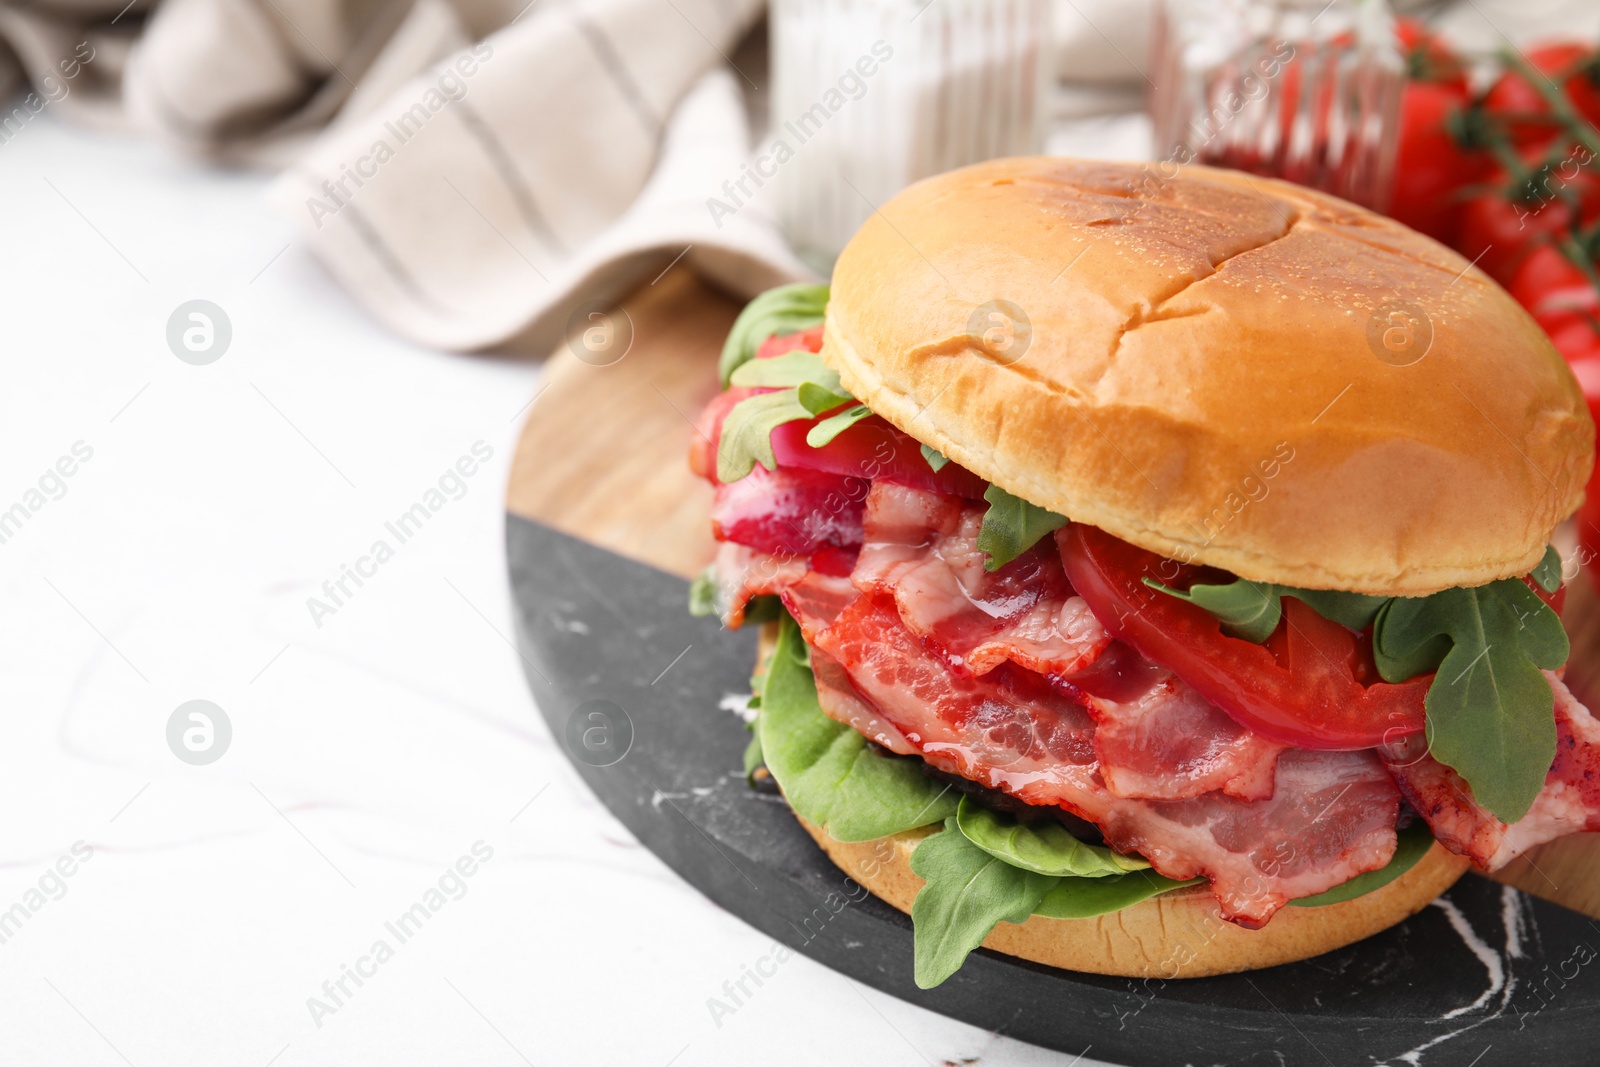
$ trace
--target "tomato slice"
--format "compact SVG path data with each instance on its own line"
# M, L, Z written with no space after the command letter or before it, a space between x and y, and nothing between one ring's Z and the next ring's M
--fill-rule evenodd
M1148 659L1163 665L1243 725L1274 740L1303 748L1349 750L1395 745L1424 730L1424 701L1432 673L1396 685L1380 681L1372 661L1369 638L1323 618L1295 598L1284 599L1284 620L1265 646L1226 635L1211 613L1144 585L1144 577L1182 588L1205 574L1201 568L1183 566L1120 540L1096 528L1073 523L1063 539L1063 558L1070 581L1108 630Z
M915 488L981 500L988 483L973 473L953 463L949 463L935 473L921 453L920 443L878 416L872 416L848 428L822 448L814 448L805 442L806 433L821 419L790 422L776 427L770 437L778 468L818 470L843 476L885 480Z

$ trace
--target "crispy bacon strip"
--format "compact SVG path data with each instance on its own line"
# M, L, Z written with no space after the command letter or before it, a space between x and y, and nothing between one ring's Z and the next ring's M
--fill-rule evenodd
M878 480L866 498L863 549L851 578L863 592L892 595L906 627L930 644L959 676L985 675L1007 660L1043 674L1070 674L1090 664L1110 642L1110 636L1082 599L1073 594L1057 554L1049 544L1030 550L993 574L985 569L985 556L976 545L986 505Z
M717 601L723 621L729 628L737 628L743 624L745 611L750 599L756 596L777 594L786 588L805 579L810 571L810 563L805 557L772 555L734 542L723 542L718 548L713 564L717 590Z
M1544 787L1528 813L1515 824L1505 824L1476 804L1469 787L1455 771L1422 752L1395 752L1385 757L1404 796L1429 825L1437 839L1484 870L1495 870L1537 845L1573 832L1600 830L1600 723L1553 672L1545 672L1554 692L1558 750Z
M1257 735L1214 706L1169 671L1150 662L1118 641L1087 671L1058 682L1059 686L1085 703L1096 723L1094 742L1107 788L1117 796L1177 800L1217 791L1246 800L1264 800L1273 796L1277 762L1287 746Z
M1278 760L1277 787L1272 799L1250 802L1216 793L1175 802L1120 798L1106 786L1095 751L1095 726L1088 712L1032 672L1007 664L980 678L961 677L902 625L892 598L864 596L818 632L817 647L843 668L856 698L899 735L895 751L919 753L934 766L1039 805L1058 805L1099 825L1112 847L1146 856L1158 872L1173 878L1208 877L1225 917L1246 926L1260 926L1291 898L1317 893L1387 863L1394 853L1399 795L1389 775L1371 753L1288 751ZM833 684L818 692L825 710L847 722L852 711L831 706Z

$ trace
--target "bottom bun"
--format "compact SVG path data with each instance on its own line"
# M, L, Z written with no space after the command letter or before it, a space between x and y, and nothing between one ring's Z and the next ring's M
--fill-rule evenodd
M1260 930L1246 930L1222 918L1215 898L1204 884L1176 890L1103 916L1081 919L1056 919L1033 916L1021 924L999 923L983 942L983 947L1054 967L1104 975L1163 978L1197 977L1262 968L1309 958L1371 936L1414 915L1457 880L1469 864L1436 843L1409 871L1377 890L1345 902L1315 907L1284 907ZM843 843L800 817L801 824L838 867L876 896L907 914L923 882L910 868L910 857L919 840L938 829L930 826L867 842Z

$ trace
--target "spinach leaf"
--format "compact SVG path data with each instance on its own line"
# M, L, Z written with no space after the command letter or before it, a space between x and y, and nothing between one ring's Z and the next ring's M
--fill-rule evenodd
M1349 880L1318 894L1289 901L1290 905L1298 907L1316 907L1350 900L1382 887L1408 871L1428 852L1435 840L1426 823L1419 819L1399 832L1396 851L1390 862L1382 868L1360 874Z
M1043 819L1035 823L1023 823L1012 816L998 813L975 802L969 797L963 797L957 809L955 825L966 838L987 853L1016 867L1046 875L1091 878L1114 876L1150 867L1149 862L1138 856L1124 856L1104 847L1084 844L1058 823Z
M955 814L958 798L952 791L922 773L918 761L885 755L871 748L865 737L849 726L825 716L817 702L815 683L798 626L786 615L780 621L779 639L767 669L757 730L764 761L792 808L809 822L822 827L841 842L867 841L942 821Z

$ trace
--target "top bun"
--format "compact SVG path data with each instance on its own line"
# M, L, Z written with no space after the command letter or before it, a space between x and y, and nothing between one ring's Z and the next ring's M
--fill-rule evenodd
M1506 293L1459 255L1402 225L1336 198L1283 182L1210 168L1018 158L972 166L919 182L883 205L845 247L834 270L822 355L854 395L901 429L1015 495L1163 555L1219 567L1251 580L1388 595L1420 595L1527 573L1537 564L1554 527L1577 508L1593 461L1594 429L1574 375L1534 321Z

